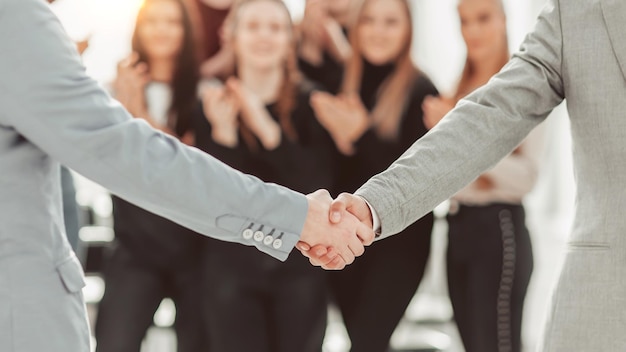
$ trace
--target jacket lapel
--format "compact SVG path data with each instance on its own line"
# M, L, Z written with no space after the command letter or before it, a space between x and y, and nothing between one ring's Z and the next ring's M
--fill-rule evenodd
M619 63L622 73L626 79L626 0L601 0L601 6L604 18L612 45L614 53Z

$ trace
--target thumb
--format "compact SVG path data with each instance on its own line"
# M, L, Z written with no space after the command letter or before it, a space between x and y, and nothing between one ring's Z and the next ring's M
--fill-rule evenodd
M342 214L350 207L352 203L352 199L348 193L342 193L332 202L330 208L329 212L329 216L330 222L335 224L340 223L342 218Z

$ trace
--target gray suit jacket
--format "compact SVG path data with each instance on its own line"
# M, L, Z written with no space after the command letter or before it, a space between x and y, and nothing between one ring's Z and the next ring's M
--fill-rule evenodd
M59 174L60 162L106 187L119 196L208 236L253 246L281 260L285 259L297 241L307 213L307 202L304 196L279 186L266 184L253 177L243 175L196 149L185 147L176 140L154 130L140 119L134 119L95 82L87 76L72 42L67 38L60 24L44 0L0 0L0 352L89 352L89 335L81 289L84 285L82 270L65 237L62 211ZM255 232L262 226L265 233L275 228L273 239L282 235L281 241L265 241L241 235L250 225Z
M367 182L357 193L367 199L380 216L383 236L397 233L446 199L506 155L566 97L570 116L577 190L575 223L568 245L566 260L555 292L542 350L548 352L623 351L626 347L626 219L623 213L626 203L626 0L549 0L533 32L528 35L519 51L505 68L486 85L463 101L434 129L411 148L386 171Z

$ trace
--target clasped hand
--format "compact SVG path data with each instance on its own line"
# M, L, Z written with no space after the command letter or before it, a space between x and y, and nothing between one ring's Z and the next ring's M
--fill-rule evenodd
M341 194L337 199L333 200L328 192L323 189L307 195L309 207L307 216L300 240L296 246L304 256L308 257L312 264L328 270L339 270L350 264L365 251L365 246L369 246L374 240L373 220L369 207L363 198L346 193Z

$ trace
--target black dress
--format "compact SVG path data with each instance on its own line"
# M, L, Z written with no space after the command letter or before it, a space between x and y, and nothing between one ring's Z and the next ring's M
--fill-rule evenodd
M378 242L367 248L366 253L343 271L329 273L331 287L344 319L352 344L352 352L386 352L392 334L415 293L422 278L429 255L431 234L433 223L433 214L429 213L399 234ZM383 171L428 130L423 122L422 102L427 95L438 95L437 90L427 77L421 74L415 80L410 93L410 100L401 119L398 138L394 141L382 140L373 129L368 131L356 142L356 151L354 155L338 157L335 193L355 191L372 176ZM380 87L395 69L394 65L377 66L364 61L362 86L360 90L360 98L370 112L375 106Z
M327 291L324 271L310 265L307 259L295 251L286 262L282 263L252 248L232 243L212 241L204 250L204 303L205 315L208 319L209 334L215 350L223 352L257 351L262 352L321 352L326 326ZM307 194L320 188L328 188L332 182L331 153L334 147L330 137L317 121L309 104L310 89L301 87L297 97L297 105L292 114L293 125L297 135L297 141L292 141L283 133L281 144L275 150L264 150L260 142L256 151L246 146L241 140L236 148L228 148L214 143L210 137L211 128L201 111L195 120L197 130L198 147L243 172L254 175L267 182L274 182ZM274 103L266 107L274 119L278 121Z

